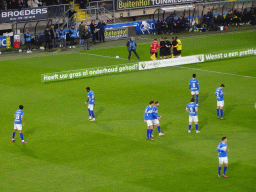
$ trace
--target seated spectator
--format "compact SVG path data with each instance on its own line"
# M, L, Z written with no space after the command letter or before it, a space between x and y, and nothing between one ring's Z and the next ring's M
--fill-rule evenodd
M241 21L244 23L248 23L249 21L249 16L248 18L249 15L246 7L243 11Z
M240 22L241 17L240 13L236 10L235 9L233 18L233 22L237 27Z
M231 25L233 22L233 14L231 9L228 14L226 16L226 21L227 25Z
M220 26L224 25L225 21L224 23L224 19L222 13L220 13L217 17L217 24Z

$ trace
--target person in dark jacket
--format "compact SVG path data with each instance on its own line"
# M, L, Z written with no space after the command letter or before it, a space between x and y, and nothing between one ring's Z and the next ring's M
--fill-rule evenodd
M26 29L26 32L24 34L25 43L27 48L27 53L32 53L31 48L31 34L29 33L29 29Z
M84 22L81 22L80 26L79 24L79 45L82 46L84 45L84 39L82 37L84 33L85 27Z
M83 36L84 42L84 50L87 50L85 49L89 50L89 40L91 36L91 34L88 28L89 27L85 25L85 29L82 38Z
M131 52L135 52L134 53L138 59L139 61L140 59L136 51L136 49L137 45L134 37L133 37L129 40L128 40L126 45L128 49L129 55L128 56L128 60L130 60L131 54Z
M95 43L97 29L97 25L96 25L94 20L92 20L90 26L90 28L92 36L93 44Z
M222 13L220 13L217 17L217 23L219 26L224 25L224 19Z
M46 44L45 45L45 51L48 45L49 51L51 48L51 34L49 29L48 26L44 32Z
M104 35L105 31L105 28L106 24L102 18L98 24L99 34L99 39L101 43L103 41L104 43L105 39Z
M56 31L54 27L54 25L52 25L50 30L51 36L52 49L53 48L57 47L56 46Z

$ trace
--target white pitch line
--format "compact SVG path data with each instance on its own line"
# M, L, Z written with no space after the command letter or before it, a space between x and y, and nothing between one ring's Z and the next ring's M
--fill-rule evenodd
M256 78L256 77L248 76L234 74L222 72L214 71L207 70L194 68L185 67L177 66L173 66L176 67L188 69L191 69L196 70L209 72L214 73L218 73L222 74L231 75L242 77L251 78Z
M75 53L83 54L92 55L102 57L110 58L117 59L116 57L107 56L94 54L88 53L81 53L77 52ZM128 59L121 58L117 58L123 60L127 60L128 62Z

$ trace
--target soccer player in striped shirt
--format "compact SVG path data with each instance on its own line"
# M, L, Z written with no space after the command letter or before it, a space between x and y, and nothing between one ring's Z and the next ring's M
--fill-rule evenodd
M227 174L226 173L228 164L228 160L227 153L229 150L227 147L227 137L222 137L222 141L218 146L217 148L219 159L218 176L218 177L222 177L221 176L220 172L224 162L224 164L225 164L223 172L223 177L229 177L225 175Z
M24 127L25 124L24 119L24 114L22 110L23 110L24 106L22 105L20 105L19 108L20 109L16 111L14 115L14 120L15 118L14 125L14 131L12 137L12 142L15 142L15 134L17 130L20 132L20 137L22 141L23 145L24 143L28 143L24 140L22 130L22 123Z

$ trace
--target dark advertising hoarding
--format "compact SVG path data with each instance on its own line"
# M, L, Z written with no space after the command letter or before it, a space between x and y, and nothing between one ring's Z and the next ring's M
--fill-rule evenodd
M12 10L0 11L0 23L4 23L21 21L32 20L44 19L48 17L48 8L46 7L38 7L36 8L27 8L19 10Z

